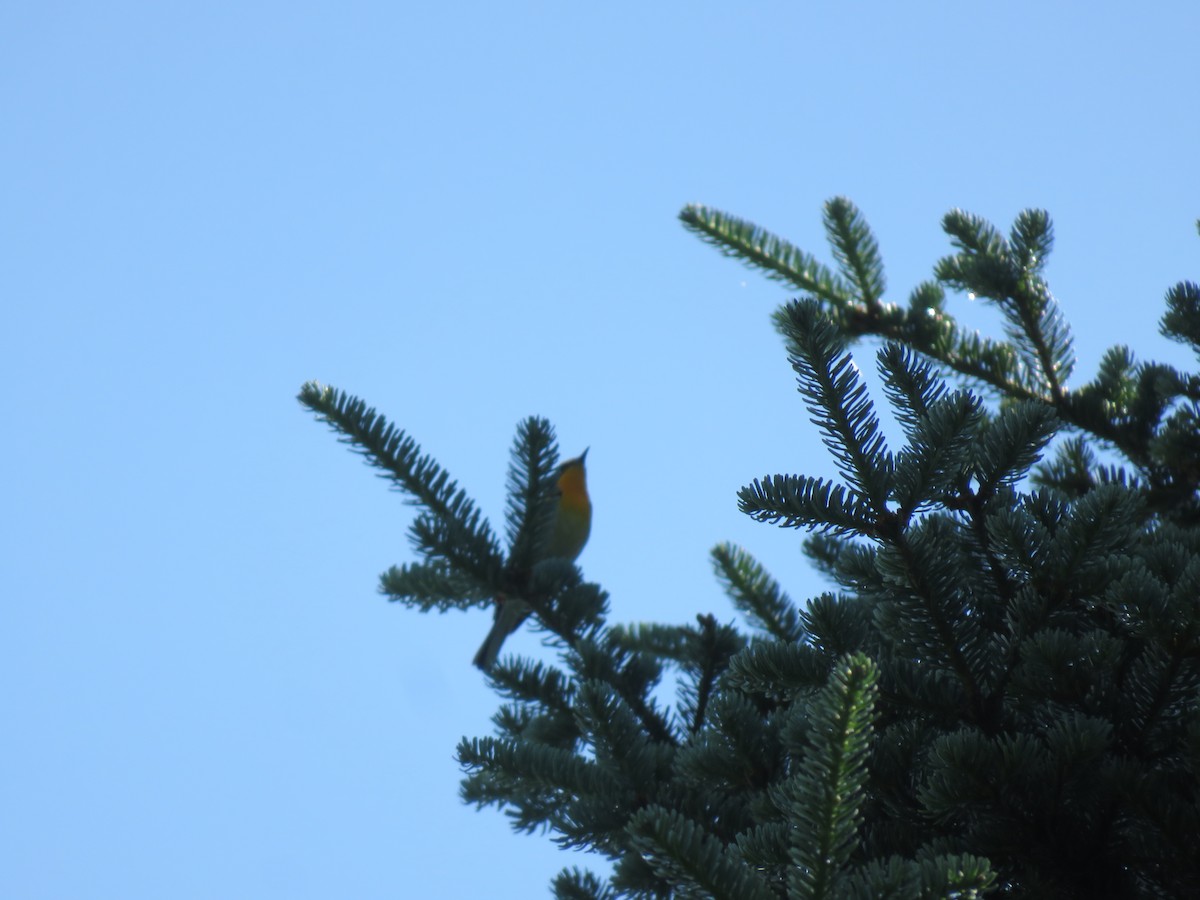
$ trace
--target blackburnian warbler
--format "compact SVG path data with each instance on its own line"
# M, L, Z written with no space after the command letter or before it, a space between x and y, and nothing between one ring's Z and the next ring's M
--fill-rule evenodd
M558 467L555 488L557 497L553 521L542 558L563 558L574 562L587 542L590 532L592 508L586 485L585 452L581 456L564 462ZM502 595L496 598L495 619L492 627L474 659L474 665L485 671L491 670L506 638L513 633L531 612L529 605L519 597Z

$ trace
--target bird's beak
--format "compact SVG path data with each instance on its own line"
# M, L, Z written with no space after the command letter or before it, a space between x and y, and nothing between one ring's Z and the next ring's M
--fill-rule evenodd
M591 447L585 449L581 455L580 459L581 463L585 463L588 451Z

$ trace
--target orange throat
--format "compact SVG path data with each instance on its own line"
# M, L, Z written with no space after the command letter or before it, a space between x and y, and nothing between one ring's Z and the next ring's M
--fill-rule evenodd
M586 485L586 477L584 468L580 465L571 467L562 473L557 482L557 486L561 494L560 504L574 511L583 512L589 512L591 507Z

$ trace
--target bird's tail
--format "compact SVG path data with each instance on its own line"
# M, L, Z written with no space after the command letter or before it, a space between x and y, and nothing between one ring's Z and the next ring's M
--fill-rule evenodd
M473 664L485 672L489 671L496 662L505 640L527 618L531 611L528 605L518 598L509 598L501 595L496 598L496 611L493 625L474 658Z

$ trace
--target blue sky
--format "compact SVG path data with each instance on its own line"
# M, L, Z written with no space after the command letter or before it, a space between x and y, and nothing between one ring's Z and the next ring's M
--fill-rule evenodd
M7 387L0 573L0 895L23 898L538 897L562 865L602 865L509 830L503 815L461 805L453 749L460 737L488 734L496 702L469 661L489 624L485 611L427 617L387 603L375 592L378 572L411 558L404 534L413 512L293 400L302 381L318 378L364 397L417 438L502 525L504 472L516 422L533 413L550 417L569 456L588 446L595 528L580 565L610 592L613 620L683 622L706 610L733 618L706 561L711 545L732 538L761 557L797 600L825 587L798 554L800 535L753 524L735 511L736 488L765 473L832 474L767 316L789 294L685 234L674 217L685 202L702 202L753 220L826 259L819 204L838 193L854 199L877 231L893 299L900 302L948 248L937 222L957 205L1007 226L1022 207L1048 208L1059 238L1047 274L1077 337L1078 385L1113 342L1186 367L1189 358L1156 334L1165 289L1200 272L1197 87L1193 57L1200 10L1194 3L780 4L49 3L0 7L0 297L0 371ZM991 314L958 297L950 310L991 330ZM539 653L537 636L519 635L508 646Z

